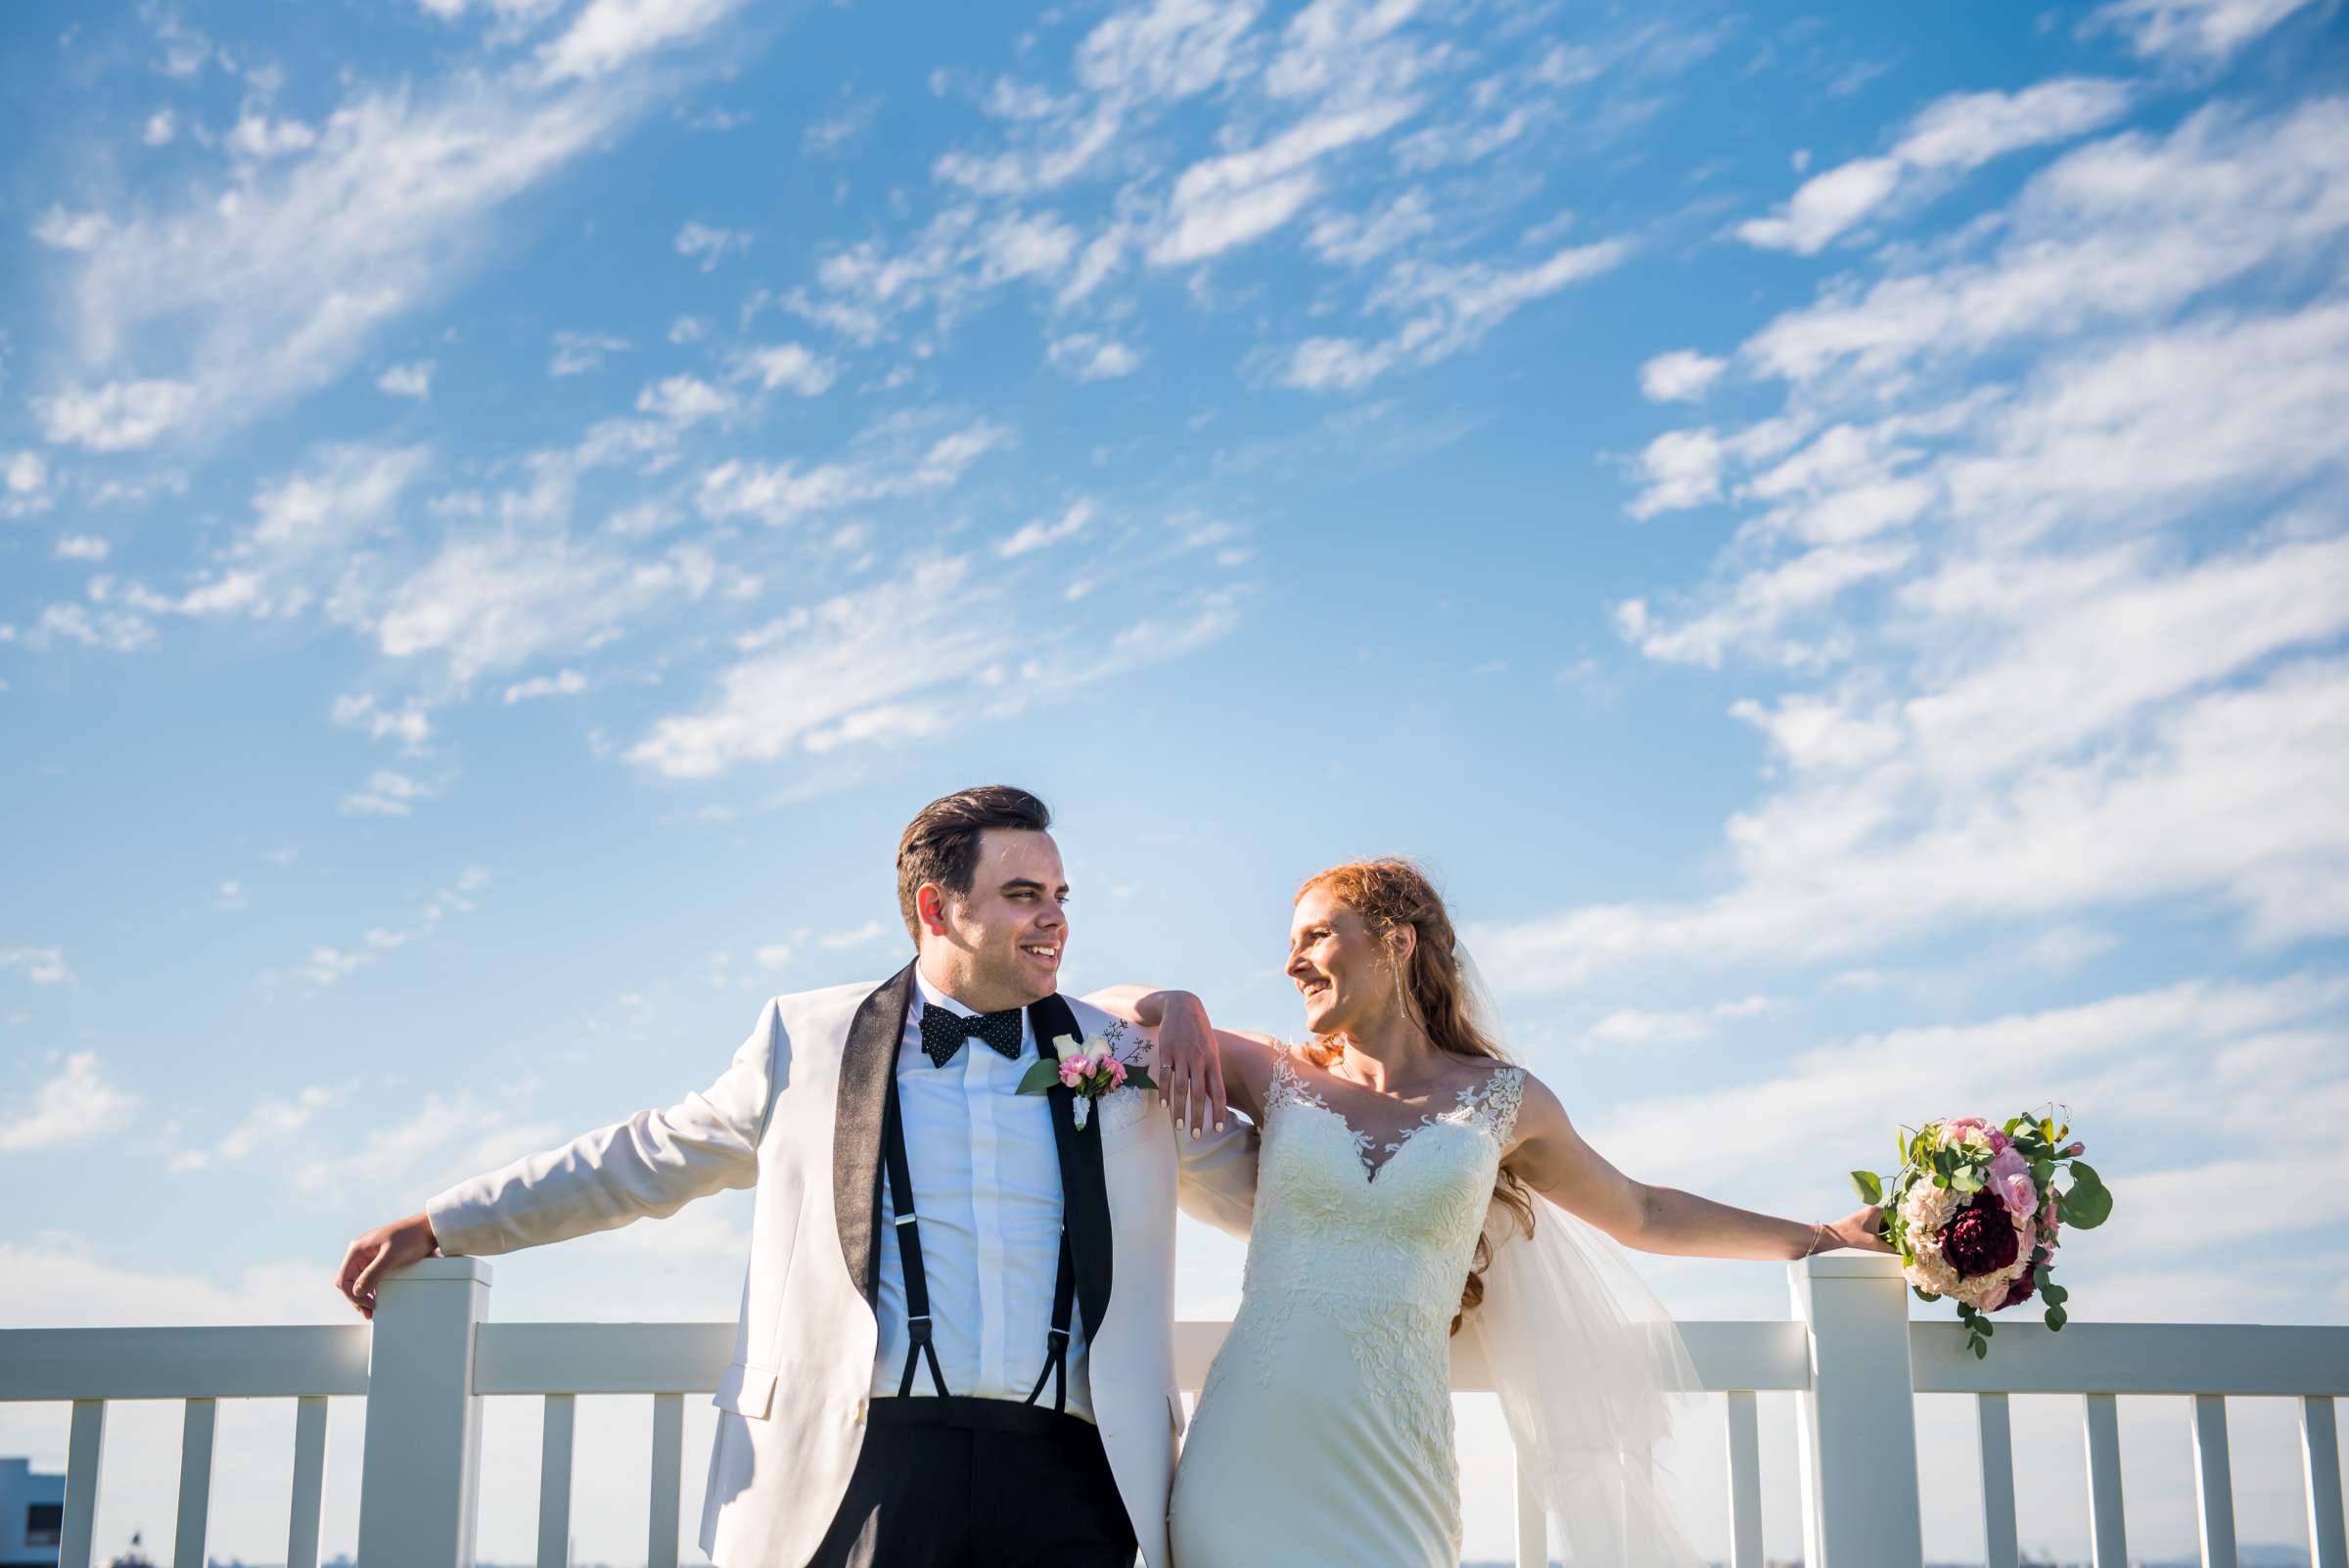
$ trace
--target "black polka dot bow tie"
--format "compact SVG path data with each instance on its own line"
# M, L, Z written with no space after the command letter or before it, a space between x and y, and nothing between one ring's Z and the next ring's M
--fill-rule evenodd
M943 1067L956 1054L965 1038L976 1036L1007 1060L1016 1059L1021 1053L1023 1040L1022 1010L1017 1008L980 1015L964 1015L925 1003L919 1022L923 1049L936 1066Z

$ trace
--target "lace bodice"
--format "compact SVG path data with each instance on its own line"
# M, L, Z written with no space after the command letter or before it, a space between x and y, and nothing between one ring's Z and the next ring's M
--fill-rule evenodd
M1522 1095L1524 1070L1503 1065L1462 1090L1455 1105L1396 1129L1386 1139L1352 1127L1286 1056L1276 1060L1266 1099L1266 1126L1247 1284L1253 1293L1271 1294L1314 1281L1338 1283L1365 1309L1380 1306L1441 1313L1447 1326L1456 1305Z

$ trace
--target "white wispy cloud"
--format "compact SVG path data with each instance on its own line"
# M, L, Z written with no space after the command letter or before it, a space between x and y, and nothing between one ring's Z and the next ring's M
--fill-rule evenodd
M731 413L737 405L731 393L689 373L681 373L644 387L635 403L636 410L683 427Z
M1053 366L1081 382L1116 379L1131 374L1141 366L1141 354L1125 343L1095 333L1080 332L1052 340L1047 346L1047 357Z
M373 740L395 740L408 752L424 750L433 732L429 710L412 701L395 710L382 705L374 693L350 693L337 697L330 706L329 719L338 726L360 730Z
M555 351L549 362L548 374L555 377L576 376L600 368L608 354L624 351L630 346L627 341L610 334L565 328L554 335Z
M423 401L429 399L436 363L430 359L390 366L377 378L376 386L387 394Z
M345 797L341 804L341 809L346 813L385 815L402 817L411 815L415 802L430 798L438 792L435 787L392 769L377 769L360 789Z
M818 945L827 950L844 950L881 940L894 928L886 927L876 919L857 927L824 934L818 937Z
M643 57L682 45L701 37L738 9L742 0L589 0L560 36L550 41L538 54L542 78L554 82L610 76Z
M23 946L0 950L0 971L20 970L35 985L75 985L74 978L61 946Z
M23 448L10 455L5 465L0 465L0 482L12 497L35 496L46 487L49 478L48 464L39 452Z
M2083 35L2111 30L2125 34L2137 55L2206 67L2223 61L2307 7L2312 0L2117 0L2095 11L2080 26Z
M266 1098L256 1102L235 1126L208 1147L183 1149L171 1157L167 1168L174 1173L189 1173L241 1163L261 1150L272 1148L309 1124L319 1111L335 1103L339 1092L323 1085L309 1085L291 1098Z
M56 444L73 444L98 453L133 450L148 446L184 421L197 406L197 389L189 383L160 379L109 382L90 390L74 384L30 400L46 440Z
M1711 1038L1724 1021L1753 1017L1769 1011L1774 1004L1771 996L1753 995L1690 1009L1656 1011L1629 1007L1613 1010L1589 1028L1586 1039L1594 1046L1686 1044Z
M2012 152L2075 138L2114 121L2128 109L2133 91L2127 82L2093 77L2061 77L2015 92L1971 92L1944 96L1918 114L1888 156L1856 160L1811 177L1776 214L1740 223L1736 235L1753 247L1813 254L1901 195L1911 204L1931 192L1927 176L1960 174Z
M0 1155L45 1151L120 1132L130 1126L140 1107L140 1100L113 1077L95 1051L70 1052L20 1102L0 1106Z
M1401 364L1430 365L1473 346L1520 307L1621 265L1632 253L1627 241L1609 240L1561 249L1543 260L1515 266L1479 261L1449 263L1406 261L1395 265L1369 300L1373 309L1402 319L1383 340L1318 337L1302 342L1274 364L1279 383L1308 391L1355 391Z
M686 223L674 238L673 247L676 254L697 261L702 272L714 271L726 256L747 252L754 238L746 232L709 225L693 220Z
M829 389L839 374L838 364L797 343L788 343L747 347L738 351L733 360L734 374L744 379L756 379L763 391L787 390L801 396L815 397Z
M1653 356L1640 367L1640 385L1643 395L1652 401L1700 400L1727 367L1727 360L1708 356L1693 350L1681 349Z
M502 699L506 705L546 697L577 695L587 689L587 679L580 671L566 669L551 675L536 676L506 686Z
M945 489L957 484L973 463L1012 442L1010 428L984 420L971 421L943 435L925 438L936 420L894 418L868 429L846 459L808 465L732 459L703 473L696 502L704 517L716 520L747 516L778 528L848 506Z
M1035 519L995 543L996 555L1007 558L1022 555L1076 536L1089 524L1095 514L1093 502L1082 499L1072 504L1057 520Z

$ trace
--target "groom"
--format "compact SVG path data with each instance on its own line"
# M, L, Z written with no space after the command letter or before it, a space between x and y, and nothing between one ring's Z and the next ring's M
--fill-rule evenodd
M491 1255L660 1217L719 1188L756 1187L752 1244L735 1352L714 1398L720 1413L699 1545L719 1568L936 1568L966 1563L1089 1568L1167 1567L1166 1510L1182 1412L1173 1374L1174 1205L1242 1234L1254 1196L1255 1135L1245 1128L1180 1139L1152 1092L1128 1085L1092 1102L1080 1128L1071 1089L1019 1095L1027 1067L1064 1034L1130 1055L1152 1042L1121 1038L1127 1026L1054 989L1068 932L1065 880L1043 802L1019 789L988 786L934 801L906 827L898 852L898 899L917 958L892 979L772 997L726 1070L708 1090L448 1188L415 1215L353 1241L336 1283L366 1314L382 1270L434 1254ZM1182 1021L1183 1061L1155 1063L1171 1084L1202 1078L1212 1040L1203 1019Z

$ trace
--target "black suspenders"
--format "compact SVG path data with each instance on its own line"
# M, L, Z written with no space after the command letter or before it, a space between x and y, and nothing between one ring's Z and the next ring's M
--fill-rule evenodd
M910 1396L918 1361L926 1360L936 1396L949 1398L934 1347L933 1322L921 1252L895 1061L891 1061L884 1107L883 1145L894 1225L898 1237L907 1311L908 1348L898 1396ZM1036 1406L1048 1376L1054 1383L1054 1412L1066 1413L1066 1367L1075 1296L1075 1274L1072 1246L1065 1219L1066 1198L1064 1193L1064 1222L1060 1237L1046 1362L1025 1405Z

